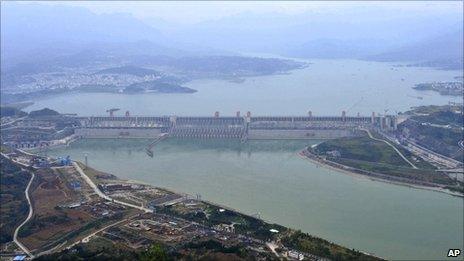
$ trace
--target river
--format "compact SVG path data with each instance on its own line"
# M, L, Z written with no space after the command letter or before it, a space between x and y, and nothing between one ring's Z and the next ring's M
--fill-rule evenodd
M400 186L348 175L324 168L299 157L295 152L317 141L254 141L244 144L234 141L204 140L179 140L169 139L156 146L154 158L148 157L143 150L148 140L84 140L73 143L70 147L53 149L47 153L56 156L71 155L74 159L83 161L84 153L88 153L90 166L115 174L122 178L139 180L180 192L200 194L203 198L235 208L250 214L259 213L262 218L308 232L346 246L358 249L391 259L444 259L449 248L463 248L463 199L441 193ZM435 81L453 81L453 77L461 75L459 71L442 71L429 68L395 67L391 64L350 60L311 60L310 67L285 74L247 78L242 84L219 80L195 80L185 85L199 91L193 94L153 94L135 95L88 93L65 94L36 100L28 111L48 107L62 112L83 115L103 115L107 109L114 107L130 111L132 115L213 115L214 111L220 111L222 115L234 115L236 111L251 111L253 115L305 115L309 109L316 115L340 115L342 110L348 110L348 115L363 114L405 111L414 105L446 104L450 101L461 102L463 98L443 96L433 92L420 92L410 88L417 83Z
M111 173L125 179L133 179L193 195L200 194L202 198L238 209L249 214L259 214L264 219L304 231L352 248L358 249L391 259L443 259L449 248L458 248L463 246L463 199L445 194L375 181L362 177L352 176L318 166L296 154L301 149L318 141L251 141L247 144L229 140L182 140L168 139L155 146L155 156L151 158L143 151L149 140L105 140L81 140L66 148L53 149L49 154L55 156L69 155L75 160L84 161L84 153L88 154L89 166Z
M341 115L341 110L347 110L347 115L355 115L359 113L370 116L372 111L379 113L393 113L408 110L411 106L435 104L446 104L450 101L462 102L462 97L443 96L431 91L417 91L411 88L416 84L433 81L454 81L453 77L461 75L460 71L445 71L428 68L406 67L393 67L394 64L351 60L311 60L311 64L306 68L292 71L288 74L253 77L248 78L242 83L235 83L222 80L195 80L184 85L199 91L192 94L141 94L75 93L59 95L36 100L35 104L25 109L30 111L47 107L65 113L76 113L87 116L96 115L105 115L108 108L121 108L116 114L123 115L127 109L134 115L175 115L212 116L216 110L223 115L235 115L236 111L251 111L253 115L306 115L310 109L314 115Z

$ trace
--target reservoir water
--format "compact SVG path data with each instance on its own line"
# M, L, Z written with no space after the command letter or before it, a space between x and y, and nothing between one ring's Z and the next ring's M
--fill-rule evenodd
M454 77L462 75L461 71L446 71L429 68L405 67L394 67L394 64L351 60L311 60L309 67L299 70L295 70L283 75L272 75L246 78L243 83L235 83L222 80L195 80L185 85L199 91L195 94L140 94L76 93L55 96L38 100L26 110L34 110L46 107L65 113L77 113L81 115L105 115L108 108L122 108L118 115L123 115L127 109L134 115L199 115L208 116L219 110L222 115L235 115L236 111L251 111L253 115L306 115L309 109L316 115L340 115L342 110L346 110L349 115L363 114L370 115L372 111L379 113L392 113L408 110L411 106L435 104L446 104L450 101L462 102L462 97L442 96L434 92L417 91L411 88L418 83L437 81L455 81Z
M204 140L177 140L169 139L156 146L154 159L144 153L147 140L81 140L66 148L55 148L48 153L55 156L71 155L75 160L83 161L85 152L89 155L89 164L97 169L112 173L122 178L138 180L177 191L201 195L205 199L235 208L249 214L259 213L262 218L308 232L346 246L358 249L391 259L444 259L449 248L463 248L463 199L440 193L394 185L348 175L324 168L299 157L296 152L316 141L255 141L244 144L234 141ZM135 95L88 93L65 94L37 100L27 111L47 107L66 113L77 113L81 115L104 115L106 110L114 107L130 111L132 115L213 115L214 111L220 111L222 115L232 115L237 111L251 111L253 115L305 115L309 109L316 115L340 115L342 110L347 110L349 115L361 114L370 115L371 111L393 113L406 110L416 105L445 104L449 101L462 102L462 97L450 97L431 92L419 92L411 88L417 83L435 81L454 81L453 77L463 74L458 71L442 71L429 68L395 67L391 64L349 60L313 60L308 68L293 71L288 74L246 78L242 84L219 80L195 80L185 85L199 91L193 94L145 94Z
M84 162L84 154L88 154L89 164L94 168L114 174L122 178L139 180L158 186L194 195L201 194L202 198L240 210L248 214L259 213L262 218L316 235L337 243L391 259L443 260L449 248L458 248L463 246L463 199L440 193L384 183L341 173L321 167L298 156L297 151L318 141L250 141L246 144L230 140L181 140L169 139L162 142L155 148L155 156L151 158L143 151L149 140L104 140L80 140L65 148L57 148L49 151L49 155L58 156L70 155L74 159Z

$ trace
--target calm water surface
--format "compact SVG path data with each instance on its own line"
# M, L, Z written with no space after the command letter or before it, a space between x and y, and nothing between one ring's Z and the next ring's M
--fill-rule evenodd
M139 180L178 191L193 194L201 194L203 198L235 208L250 214L259 213L264 219L299 229L341 244L392 259L443 259L449 248L463 247L463 199L439 193L403 187L351 176L320 167L297 156L296 152L311 142L299 141L262 141L243 144L233 141L191 141L167 140L157 146L154 158L147 157L143 150L148 141L138 140L87 140L76 142L69 147L50 151L52 155L71 155L74 159L83 160L84 153L89 153L89 163L95 168L115 174L122 178ZM151 94L131 95L94 93L61 95L38 100L28 111L48 107L63 112L84 115L103 115L108 108L120 108L123 112L128 109L134 115L212 115L214 111L220 111L222 115L232 115L238 110L244 112L249 110L255 115L304 115L311 109L314 115L339 115L343 109L353 116L358 112L369 115L373 111L382 113L404 111L416 105L446 104L450 101L460 102L462 98L442 96L436 93L415 91L411 87L418 83L433 81L452 81L454 77L463 74L457 71L442 71L428 68L394 67L390 64L349 60L313 60L308 68L293 71L289 74L246 78L244 83L235 83L219 80L196 80L185 85L199 91L193 94Z
M181 140L169 139L160 143L155 149L155 158L149 158L143 150L150 141L144 140L104 140L83 140L73 143L70 147L51 150L49 154L56 156L70 155L73 159L83 161L85 152L89 155L89 165L100 170L112 173L122 178L139 180L177 191L192 194L201 194L202 198L226 205L250 214L259 213L264 219L299 229L349 247L358 249L391 259L443 259L449 248L463 247L463 199L440 193L394 185L351 176L323 168L299 157L296 153L306 145L314 144L316 141L251 141L247 144L241 144L237 141L201 140Z
M128 109L133 115L212 115L216 111L220 111L222 115L235 115L236 111L250 111L255 115L306 115L308 110L312 110L314 115L340 115L342 110L347 110L348 114L355 115L359 112L365 115L370 115L372 111L384 113L386 109L390 113L407 110L412 106L434 104L446 104L450 101L462 102L462 98L445 96L432 92L421 92L410 88L418 83L434 81L454 81L453 77L463 74L459 71L445 71L428 68L402 67L393 67L393 64L350 60L311 60L312 64L307 68L293 71L285 75L273 75L247 78L244 83L236 83L220 80L195 80L185 85L199 91L193 94L136 94L132 95L99 93L66 94L37 100L35 104L26 110L34 110L48 107L63 112L89 116L106 114L108 108L121 108L120 116Z

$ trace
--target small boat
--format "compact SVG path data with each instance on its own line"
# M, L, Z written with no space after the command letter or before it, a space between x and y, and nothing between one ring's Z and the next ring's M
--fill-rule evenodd
M414 98L421 100L423 100L423 98L424 97L420 96L406 95L409 97Z

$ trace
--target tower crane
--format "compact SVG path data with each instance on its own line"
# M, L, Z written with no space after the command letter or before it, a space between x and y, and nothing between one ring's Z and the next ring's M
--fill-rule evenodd
M112 117L114 116L114 112L117 111L121 110L118 108L113 108L106 110L107 114L108 112L111 118Z

